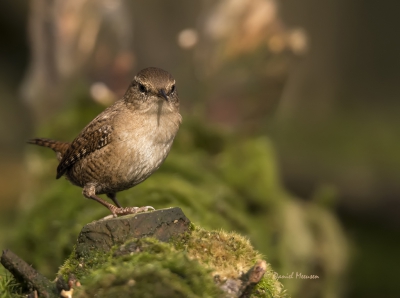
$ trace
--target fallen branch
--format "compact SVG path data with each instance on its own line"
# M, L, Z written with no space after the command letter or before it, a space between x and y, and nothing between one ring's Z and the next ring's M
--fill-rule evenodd
M0 260L1 264L19 281L24 284L26 284L31 288L35 289L39 293L40 297L50 298L54 298L59 297L55 285L49 280L34 269L10 250L4 250Z

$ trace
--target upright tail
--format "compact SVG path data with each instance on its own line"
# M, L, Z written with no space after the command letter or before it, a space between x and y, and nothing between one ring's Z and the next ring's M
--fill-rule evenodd
M27 141L27 143L50 148L57 154L57 160L61 160L66 151L70 145L71 144L67 142L63 142L49 139L41 138L37 138L35 139L31 139Z

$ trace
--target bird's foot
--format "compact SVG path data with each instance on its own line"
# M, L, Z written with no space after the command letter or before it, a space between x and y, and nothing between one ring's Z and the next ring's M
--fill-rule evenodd
M93 185L88 185L90 186L84 188L83 193L85 197L92 199L98 202L104 206L109 209L112 215L102 218L104 219L108 219L113 217L115 218L119 216L123 216L126 215L139 213L144 212L151 210L155 210L156 209L151 206L137 207L125 207L125 208L118 206L118 207L110 203L95 195L95 190ZM111 193L107 195L118 205L119 205L118 201L116 199L115 194Z
M117 208L118 207L112 208L110 208L110 210L112 214L113 217L123 216L126 215L139 213L144 212L146 212L150 210L154 210L156 209L151 206L146 206L142 207L124 207L126 208L121 207Z

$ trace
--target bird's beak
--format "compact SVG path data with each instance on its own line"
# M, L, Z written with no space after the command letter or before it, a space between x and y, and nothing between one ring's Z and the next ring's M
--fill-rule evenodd
M159 91L159 95L165 99L167 102L168 100L168 98L166 94L164 89L162 89Z

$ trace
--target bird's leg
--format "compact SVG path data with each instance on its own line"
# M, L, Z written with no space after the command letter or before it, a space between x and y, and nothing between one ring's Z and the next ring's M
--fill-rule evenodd
M149 210L155 210L152 206L138 207L126 207L124 208L115 206L102 199L95 194L95 186L92 184L87 184L83 189L83 195L87 198L92 199L98 202L104 206L109 209L113 216L114 217L131 214L137 214L135 213L145 212Z
M116 205L120 208L122 207L118 201L116 197L116 193L107 193L107 197L109 197L115 204Z

